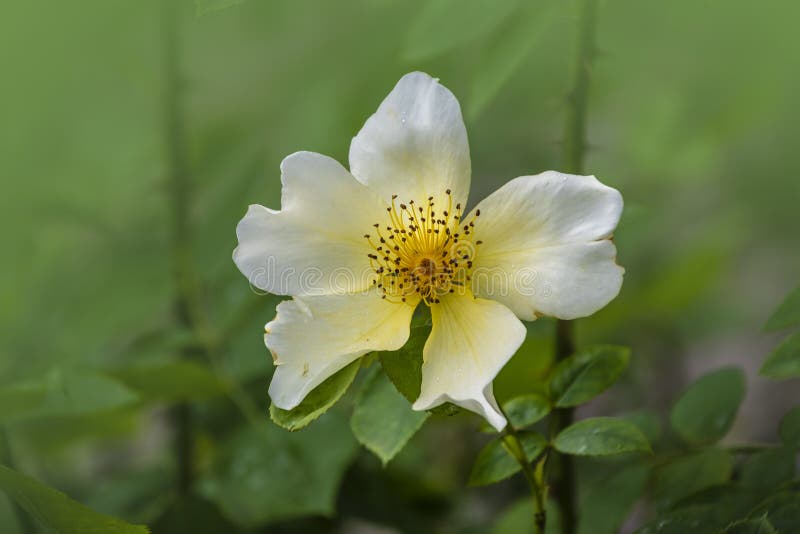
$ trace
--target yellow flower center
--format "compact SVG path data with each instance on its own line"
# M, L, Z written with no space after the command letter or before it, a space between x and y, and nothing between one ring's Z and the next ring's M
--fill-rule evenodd
M420 298L428 305L438 303L442 295L455 292L460 288L465 288L469 280L477 247L482 242L473 240L475 223L480 213L478 209L469 221L462 221L462 205L457 203L453 210L451 192L448 188L446 192L447 204L440 212L431 196L421 204L409 199L408 203L397 202L397 195L392 196L391 207L387 208L389 224L374 223L374 232L364 235L374 252L367 254L376 275L372 283L382 291L382 298L400 302Z

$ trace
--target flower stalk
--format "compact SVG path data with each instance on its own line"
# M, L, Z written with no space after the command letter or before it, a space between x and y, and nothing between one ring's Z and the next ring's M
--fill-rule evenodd
M541 475L541 469L534 470L529 459L528 459L516 429L501 406L498 406L501 412L508 422L502 437L503 442L506 448L519 464L525 477L528 482L530 487L534 510L534 524L536 534L544 534L546 526L545 495L544 481ZM538 465L543 465L544 460L542 459Z
M563 162L564 172L580 175L583 171L586 146L586 120L592 61L595 55L596 0L578 0L577 39L573 78L573 86L568 96L566 111L563 144ZM570 455L554 453L555 475L553 482L553 493L560 509L563 534L575 534L577 527L576 488L574 462ZM569 357L575 350L573 321L558 320L556 325L555 358L557 362ZM562 408L554 411L551 440L558 433L573 422L574 408Z

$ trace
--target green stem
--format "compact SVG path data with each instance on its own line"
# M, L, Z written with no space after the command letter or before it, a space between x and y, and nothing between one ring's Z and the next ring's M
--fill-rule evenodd
M586 117L591 69L591 62L595 53L596 0L578 0L578 25L575 62L572 89L569 94L565 122L563 145L563 170L568 173L579 174L583 172L586 143ZM562 519L562 533L567 534L575 534L577 527L576 486L574 462L570 455L557 454L554 459L556 466L556 479L553 484L553 493L561 511ZM560 361L570 356L574 351L574 339L573 322L559 319L556 326L556 361ZM573 408L559 409L554 412L551 438L573 422L574 412Z
M507 449L520 465L523 473L530 487L534 511L534 523L536 534L544 534L546 526L546 510L544 504L544 495L542 479L537 475L528 459L516 428L512 425L510 420L502 408L498 406L508 422L502 439Z
M170 222L173 278L175 287L174 310L178 328L195 331L198 303L195 290L196 282L192 265L192 244L189 211L192 197L191 182L185 147L185 128L181 104L182 96L182 86L179 63L180 54L179 41L179 2L171 0L164 2L164 53L165 57L164 88L165 149L167 162L169 202L171 217ZM192 409L188 403L179 403L171 410L175 428L175 451L177 463L177 488L179 496L189 493L193 480L193 465L194 447ZM187 347L181 351L183 358L194 358L198 349Z

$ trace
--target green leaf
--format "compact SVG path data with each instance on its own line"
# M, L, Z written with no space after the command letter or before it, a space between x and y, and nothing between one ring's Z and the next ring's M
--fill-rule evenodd
M726 524L715 517L713 506L701 506L677 510L661 516L637 530L633 534L719 534Z
M226 383L216 376L212 370L200 363L186 360L169 362L149 365L139 365L127 368L114 370L111 374L129 388L136 391L142 398L150 400L169 401L178 401L201 400L225 394L228 390Z
M786 445L791 447L800 448L800 406L796 406L785 415L781 421L779 429L779 433L782 440Z
M628 348L615 346L597 346L568 358L561 362L554 370L549 383L550 395L558 407L567 407L579 405L590 400L611 386L627 366L629 360L630 352Z
M83 415L110 411L133 404L139 398L135 393L110 376L90 369L61 369L55 368L41 379L0 387L0 422L52 416Z
M744 487L759 491L767 491L777 487L793 478L795 473L796 450L786 447L777 447L764 450L750 456L742 468L740 475L740 482Z
M420 306L415 313L412 323L408 340L402 348L396 351L383 351L378 353L382 368L400 393L410 402L416 401L420 393L423 361L422 356L424 345L431 330L430 313L427 306Z
M673 407L670 418L672 426L682 439L691 444L708 444L716 442L727 433L734 421L736 414L745 394L745 381L743 373L737 368L725 368L705 375L690 385Z
M532 503L530 498L524 498L510 505L504 509L491 531L491 534L535 534L532 518L534 512ZM546 525L545 534L562 534L562 530L560 522L560 512L557 505L554 500L550 500L545 504L547 521Z
M788 295L785 299L769 319L765 326L765 330L769 331L782 329L794 325L800 324L800 286Z
M709 448L686 456L680 457L669 463L656 468L654 480L654 492L657 503L660 508L668 508L680 500L694 494L711 487L723 484L730 479L733 467L733 460L730 454L722 449L714 448Z
M530 394L516 397L506 402L502 407L509 418L509 422L516 428L522 428L533 424L539 421L543 418L550 412L551 408L549 400L542 395L536 394Z
M200 493L217 503L226 517L240 525L252 527L268 522L309 515L333 515L337 492L343 475L357 451L357 444L342 415L332 410L303 432L291 433L269 424L257 427L247 426L241 428L222 446L211 469L198 485Z
M778 346L767 358L760 370L761 375L769 378L780 379L784 379L800 377L800 332L796 332L781 342Z
M477 62L467 102L467 115L474 121L521 66L525 59L539 42L543 33L552 23L560 3L551 1L542 6L541 2L527 2L524 6L524 11L511 19L508 25L498 32L489 44L481 49Z
M144 526L132 525L121 520L97 512L71 499L61 492L46 486L34 479L4 466L0 465L0 488L23 509L44 526L59 534L115 533L122 534L146 534L150 531Z
M764 500L754 509L750 513L750 518L755 518L764 516L768 517L771 524L779 533L795 533L800 532L800 492L796 491L784 491L771 496Z
M195 0L195 11L198 16L221 10L244 3L247 0Z
M380 458L384 465L400 452L407 442L421 427L430 414L426 412L414 411L408 401L397 390L384 373L376 373L365 386L358 399L350 421L351 428L357 440Z
M505 441L509 437L503 437L492 440L479 453L470 475L469 484L475 486L488 485L505 479L520 471L521 467L508 448ZM528 460L532 462L543 452L547 444L546 439L542 435L532 432L520 432L519 437Z
M730 525L722 531L722 534L778 534L778 532L772 525L766 516L759 517L761 518L738 521Z
M644 410L628 413L617 417L627 421L635 425L643 433L650 443L658 442L662 434L662 426L660 417L656 413Z
M635 463L618 469L614 469L609 475L595 482L581 486L581 520L579 524L579 534L612 534L618 532L636 501L640 498L648 479L650 468L644 464Z
M308 394L298 406L291 410L283 410L271 403L270 410L271 419L278 425L291 431L295 431L304 428L330 409L345 393L353 381L361 365L362 360L358 359L345 367L327 379Z
M493 30L517 8L518 0L499 0L495 2L487 2L483 0L431 0L423 5L410 27L403 53L405 60L417 61L433 57L453 49Z
M599 456L610 455L631 452L651 452L650 444L640 430L633 424L623 420L609 417L598 417L583 420L573 424L562 431L556 438L554 444L555 448L563 453L576 455Z

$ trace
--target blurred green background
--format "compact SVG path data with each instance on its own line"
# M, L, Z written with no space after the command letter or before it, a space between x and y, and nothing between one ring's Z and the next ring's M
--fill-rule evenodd
M474 416L434 417L387 468L355 443L346 420L353 393L309 429L290 434L269 422L266 390L273 367L262 341L262 325L272 318L277 298L254 295L231 261L236 224L251 202L279 207L279 161L294 150L320 151L346 164L350 139L402 75L416 69L435 75L460 98L470 139L473 168L471 205L512 177L559 168L565 97L573 70L575 6L567 1L332 1L201 0L178 3L178 84L169 86L164 3L156 0L5 1L0 18L0 174L0 238L4 248L0 295L0 407L3 461L99 511L151 526L156 534L179 532L515 532L502 524L504 514L527 490L517 478L489 488L467 488L468 469L486 438L475 431L480 421ZM597 59L592 70L586 171L622 191L627 206L616 239L626 276L621 296L598 315L578 323L578 345L607 341L632 347L632 364L621 383L578 414L620 414L648 409L662 416L690 379L714 367L737 364L748 371L748 398L728 440L773 440L779 415L800 398L796 383L771 384L754 373L777 338L760 330L768 315L800 278L799 216L800 54L796 30L800 4L789 1L606 0L599 5ZM499 400L532 389L551 364L553 322L531 324L529 339L495 384ZM182 492L173 439L181 409L191 413L195 451L191 488ZM194 332L184 327L172 261L186 252L201 322ZM175 149L168 130L170 116L180 124L186 188L171 197ZM29 534L9 503L0 493L0 532ZM187 210L189 246L176 252L172 228L177 203ZM605 532L599 519L584 525L585 534ZM593 479L586 477L580 495L591 495ZM648 512L637 508L629 525ZM209 339L214 350L197 349Z

